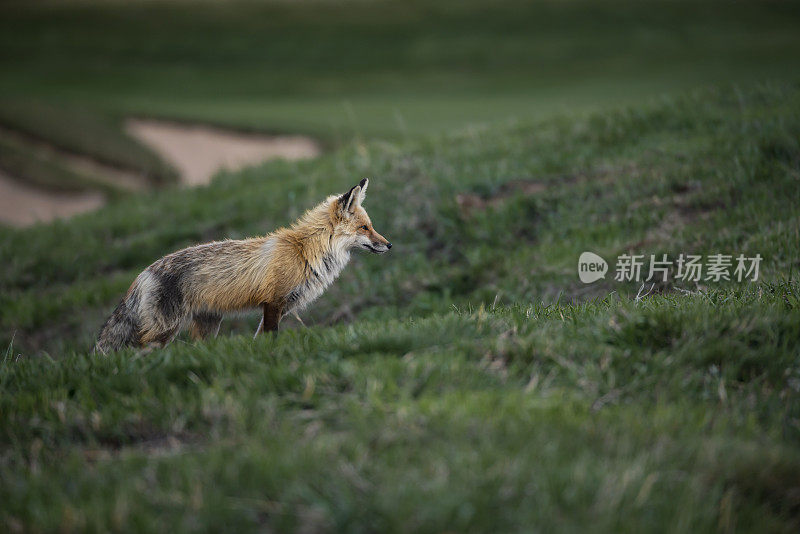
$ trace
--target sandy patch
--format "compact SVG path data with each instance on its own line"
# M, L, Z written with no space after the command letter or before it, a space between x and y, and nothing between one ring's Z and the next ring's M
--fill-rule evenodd
M316 157L320 152L320 148L311 138L300 136L267 136L243 134L200 125L187 125L153 120L133 119L126 122L126 131L138 140L151 148L179 172L181 181L186 186L206 185L219 170L236 170L272 159L295 160Z
M47 222L55 219L68 217L99 208L104 204L105 200L103 194L96 192L68 193L50 191L40 188L27 185L12 179L0 170L0 222L14 226L26 226L39 222Z

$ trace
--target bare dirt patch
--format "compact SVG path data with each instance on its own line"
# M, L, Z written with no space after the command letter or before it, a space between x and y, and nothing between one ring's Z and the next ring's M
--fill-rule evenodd
M271 159L281 159L294 160L316 157L320 152L318 144L310 138L301 136L267 136L238 133L202 125L187 125L154 120L133 119L126 122L126 132L155 151L178 170L183 185L194 186L207 184L219 170L235 170Z
M47 222L61 218L65 218L101 207L106 200L100 192L89 192L71 193L50 191L42 188L30 186L13 179L0 171L0 221L14 226L26 226L39 222Z

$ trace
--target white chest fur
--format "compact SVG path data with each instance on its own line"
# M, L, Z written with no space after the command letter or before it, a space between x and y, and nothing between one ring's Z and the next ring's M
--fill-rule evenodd
M287 312L300 310L318 298L324 291L339 275L350 259L350 251L343 249L334 249L322 256L320 260L314 264L306 264L306 280L291 291L287 297Z

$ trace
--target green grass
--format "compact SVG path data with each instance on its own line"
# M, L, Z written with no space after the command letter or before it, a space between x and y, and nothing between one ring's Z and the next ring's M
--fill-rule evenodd
M791 77L800 69L800 10L797 3L661 2L491 2L352 1L316 3L270 2L18 3L3 6L0 24L0 123L31 133L61 147L150 174L156 181L169 182L174 176L153 155L121 132L121 120L131 115L217 123L240 129L311 134L333 147L357 138L401 139L509 118L526 120L582 114L703 85Z
M710 292L701 296L656 296L637 304L611 299L587 304L453 312L403 320L365 321L331 328L286 331L271 339L223 338L204 345L177 344L143 358L126 352L103 358L77 354L60 360L7 358L3 364L0 439L5 444L0 492L6 526L23 525L44 530L177 530L470 531L591 530L598 531L795 531L799 524L800 412L799 396L800 288L795 284Z
M71 221L0 234L0 325L7 352L0 371L0 519L8 529L71 530L549 531L797 531L800 524L800 293L796 272L800 264L800 87L794 82L703 90L580 118L520 121L403 141L355 142L312 162L280 162L220 177L207 188L132 197ZM254 317L229 321L222 335L209 343L178 342L145 356L124 352L101 358L87 352L100 323L140 270L162 254L194 242L263 233L290 221L329 193L346 189L364 175L372 178L366 205L377 229L396 245L388 256L357 256L332 288L303 317L309 329L287 320L278 335L253 341ZM587 249L612 260L619 254L739 253L763 256L759 282L658 283L650 297L634 299L640 285L605 280L586 287L577 278L577 257Z

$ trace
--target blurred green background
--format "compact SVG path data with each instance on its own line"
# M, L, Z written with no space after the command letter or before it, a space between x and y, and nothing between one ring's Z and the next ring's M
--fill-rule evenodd
M251 131L309 133L334 146L356 137L398 139L486 122L577 115L612 105L628 104L702 85L791 77L800 66L800 8L793 2L572 2L409 1L285 2L14 2L5 4L0 22L0 124L108 163L145 172L156 183L175 179L172 171L122 132L120 121L130 115L209 122ZM18 163L14 169L35 179L44 172Z

